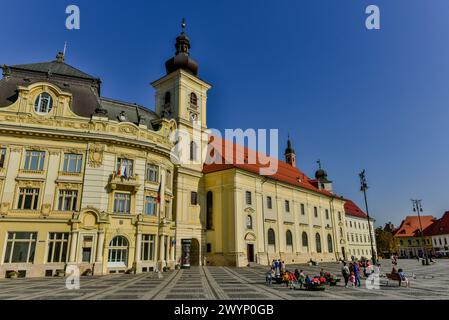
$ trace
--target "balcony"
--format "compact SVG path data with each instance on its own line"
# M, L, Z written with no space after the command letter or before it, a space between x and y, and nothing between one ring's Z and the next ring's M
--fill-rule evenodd
M129 191L133 193L136 193L140 187L139 179L139 175L135 174L128 177L123 176L119 176L115 170L110 176L108 184L108 187L110 191L114 190L118 190Z

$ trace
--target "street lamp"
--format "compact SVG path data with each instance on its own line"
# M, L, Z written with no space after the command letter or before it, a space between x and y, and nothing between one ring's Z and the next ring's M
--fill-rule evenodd
M423 254L425 258L425 264L428 265L429 265L429 261L428 257L427 252L424 247L424 241L423 230L422 226L420 213L424 212L423 211L421 203L421 200L416 200L412 199L413 209L414 212L417 212L420 226L421 244Z
M372 230L371 226L368 206L367 199L366 191L368 187L365 175L365 170L364 170L359 174L361 186L360 191L364 192L364 197L366 210L368 223L370 239L371 246L371 250L373 265L377 265L377 261L374 249L373 240Z

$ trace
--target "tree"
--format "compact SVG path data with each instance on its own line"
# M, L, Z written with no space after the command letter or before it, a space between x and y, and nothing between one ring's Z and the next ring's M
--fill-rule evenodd
M383 254L384 256L388 256L392 254L397 252L397 248L396 244L394 240L393 233L388 230L386 230L381 227L380 227L375 230L376 242L379 253Z

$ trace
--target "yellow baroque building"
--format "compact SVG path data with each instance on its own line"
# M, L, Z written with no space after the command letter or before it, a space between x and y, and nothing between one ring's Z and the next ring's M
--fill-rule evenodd
M184 31L176 39L176 54L166 62L166 75L152 83L156 91L154 112L142 106L101 97L101 81L65 63L65 56L60 52L54 61L2 67L4 76L0 81L0 278L7 277L14 271L20 276L37 277L61 275L68 266L77 266L81 273L98 275L126 272L145 272L178 266L203 265L224 265L245 266L253 262L267 264L278 257L288 263L345 259L349 248L345 238L345 200L335 194L324 170L317 171L316 179L310 179L296 168L296 157L290 141L286 153L286 162L280 161L277 173L271 176L260 176L257 165L215 164L203 165L201 154L204 150L221 149L210 142L206 119L207 92L212 87L198 77L198 65L190 56L190 41ZM176 143L173 134L180 130L191 136L189 162L178 161L172 156Z

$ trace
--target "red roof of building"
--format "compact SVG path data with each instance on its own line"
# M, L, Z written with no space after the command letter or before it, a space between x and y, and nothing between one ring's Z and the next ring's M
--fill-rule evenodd
M345 205L344 206L345 210L345 214L348 215L361 218L367 218L367 214L356 205L353 201L349 200L346 199Z
M407 216L402 222L399 228L395 231L394 236L397 237L409 237L420 236L420 225L419 221L418 216ZM431 225L438 219L432 216L421 216L421 222L423 231Z
M309 178L297 168L285 162L226 140L213 136L209 142L209 147L206 162L203 167L203 173L210 173L235 168L254 173L260 175L263 169L268 170L270 162L277 165L277 169L265 175L269 178L289 184L297 186L332 197L342 198L334 194L325 190L320 190L314 185L313 180Z
M449 211L444 214L442 218L436 221L424 229L423 233L427 236L440 235L445 234L449 234Z

